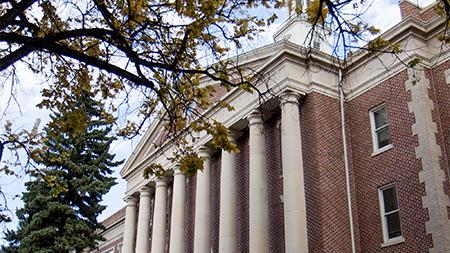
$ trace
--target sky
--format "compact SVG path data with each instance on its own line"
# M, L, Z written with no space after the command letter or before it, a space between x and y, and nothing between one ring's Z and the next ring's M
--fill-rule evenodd
M16 83L17 93L17 104L13 101L8 108L6 101L10 98L10 83L0 83L0 126L3 126L7 120L13 121L15 128L20 129L20 128L31 129L35 120L39 118L45 123L48 119L48 111L37 109L36 104L40 102L40 91L43 86L44 80L38 75L33 74L22 66L17 66L18 70L20 83ZM400 13L397 0L374 0L371 7L365 15L366 20L385 31L400 21ZM120 179L119 173L121 166L115 169L114 175L117 179L118 184L112 187L109 193L104 196L103 204L107 205L107 209L100 215L99 220L103 220L124 206L123 198L126 187L124 180ZM16 195L24 190L23 183L29 179L25 176L20 178L10 177L1 176L0 180L0 184L7 195L9 209L14 210L22 205L21 200ZM272 36L287 18L286 12L284 12L275 23L268 27L266 32L260 34L256 40L246 45L246 49L251 49L266 45L273 42ZM138 143L140 135L132 140L119 140L113 143L110 152L116 154L117 160L127 159ZM424 6L434 1L432 0L409 0ZM14 228L18 222L15 216L13 222L4 227L0 227L0 231L6 228Z

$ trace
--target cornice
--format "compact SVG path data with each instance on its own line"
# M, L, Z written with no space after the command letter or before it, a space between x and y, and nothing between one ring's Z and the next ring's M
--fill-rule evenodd
M280 41L248 52L230 59L245 65L254 62L264 60L265 62L254 71L269 76L276 71L280 71L289 64L294 64L308 68L308 64L314 63L317 68L338 75L339 63L337 59L322 52L313 50L307 59L305 48L287 41ZM155 119L120 172L123 178L131 178L141 171L146 166L160 155L170 151L171 144L167 141L150 152L145 148L153 138L159 134L158 129L162 125L160 121ZM437 17L425 23L412 17L408 17L397 25L385 32L382 37L395 43L404 41L408 38L416 38L421 40L425 43L443 28L442 18ZM287 89L303 94L317 92L334 98L338 97L336 85L332 84L327 85L313 82L307 78L302 80L286 76L285 78L278 80L276 84L272 83L269 87L274 88L274 96ZM348 91L347 99L351 100L387 79L394 74L401 72L404 68L403 64L399 62L391 66L390 71L381 70L369 79ZM344 72L351 73L365 64L377 59L377 54L370 53L363 50L358 50L348 60L349 64ZM246 108L239 108L222 122L226 127L230 127L250 114L258 102L258 98L247 101ZM222 97L221 99L228 102L234 101L245 92L236 87ZM434 61L444 62L448 57L441 59L436 55L425 55L418 51L413 56L419 56L425 59L425 65L430 64ZM214 105L203 113L207 117L213 117L221 111ZM197 141L198 147L207 143L210 137L204 135ZM405 54L403 60L412 56ZM170 162L166 162L166 166L170 167ZM258 80L255 75L253 80ZM140 161L135 160L142 157Z
M266 58L267 62L258 68L254 73L269 73L273 71L281 65L285 64L286 61L291 61L306 67L307 65L307 60L315 61L313 63L320 65L324 68L330 69L335 68L337 69L338 65L330 55L317 51L313 50L308 60L305 56L305 49L302 47L290 42L282 41L283 42L278 42L247 53L247 55L259 55ZM165 152L169 149L170 143L166 141L165 143L156 148L147 155L144 154L149 151L145 146L149 144L151 140L158 136L159 132L157 131L161 126L161 121L154 119L150 127L139 142L135 150L125 164L119 174L125 179L133 176L133 172L142 167L148 165L148 161L155 157L157 154L161 154ZM228 101L233 99L244 92L239 87L235 87L221 98L221 100ZM312 89L302 85L305 90L292 86L291 88L299 92L304 93ZM217 112L214 104L210 109L206 110L204 114L206 116L211 116L211 112ZM284 86L278 82L277 86L277 90ZM137 158L140 158L145 155L144 159L140 161L136 161ZM251 60L256 61L261 59L260 57L256 57ZM316 90L327 90L323 86ZM292 80L286 79L281 82L289 81L292 82ZM248 64L252 61L247 61L242 64ZM262 50L260 55L257 50ZM324 92L329 95L331 92ZM254 80L255 80L257 75L255 75ZM233 123L227 122L231 125ZM268 56L270 51L270 57Z

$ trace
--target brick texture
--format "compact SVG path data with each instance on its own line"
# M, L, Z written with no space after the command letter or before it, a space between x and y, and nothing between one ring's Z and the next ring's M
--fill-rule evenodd
M400 10L402 19L405 19L409 17L413 17L417 19L421 20L425 22L430 20L437 15L434 8L433 7L425 9L421 8L415 4L407 0L403 0L399 2L400 8Z
M431 237L426 234L424 223L428 218L428 214L422 207L421 197L425 194L424 186L419 183L418 173L422 169L420 161L415 156L415 148L418 144L417 138L412 135L411 126L414 122L414 118L409 112L407 104L410 99L410 94L406 92L404 84L408 77L405 70L354 99L348 103L352 150L358 208L357 214L359 222L359 231L361 252L426 252L432 244ZM382 248L381 245L383 241L378 196L378 188L391 183L395 183L397 187L403 235L405 239L404 243ZM394 148L372 157L373 151L369 113L370 109L383 103L386 105L388 116L391 140Z
M236 167L237 189L237 213L236 211L237 219L237 252L244 253L249 251L249 184L249 139L248 130L237 140L237 145L240 151L237 155Z
M154 212L155 202L155 196L153 193L150 203L150 211L151 209L150 216L150 227L149 244L150 245L149 247L151 250L152 241L153 225ZM136 222L138 222L137 220Z
M436 136L438 144L441 148L441 156L440 163L441 167L444 171L446 178L444 182L444 192L450 197L450 121L450 84L447 84L445 78L445 70L450 69L450 60L432 69L426 71L426 76L430 81L429 95L434 103L433 120L439 128ZM448 216L450 220L450 207L448 207Z
M211 211L210 216L211 214L210 232L211 230L211 246L212 252L218 252L219 236L219 228L220 206L220 184L221 162L221 152L216 152L211 158L211 164L210 177L211 175L210 184L211 182L210 189Z
M300 111L305 178L305 186L309 248L310 252L351 252L351 247L345 181L345 176L340 118L339 101L335 99L316 93L306 95L301 104Z
M269 213L269 252L278 253L284 252L284 248L285 244L284 239L284 212L282 198L283 192L283 188L281 160L280 129L280 115L277 113L265 123L265 137L267 153L266 152L267 160L268 191L269 193L268 197Z
M170 181L167 186L166 203L166 229L165 233L166 235L165 248L165 252L168 253L169 251L170 239L171 219L172 207L173 187L173 181Z
M194 239L195 217L195 205L196 177L195 175L188 178L186 182L186 202L185 225L185 252L188 253L193 252L194 244Z

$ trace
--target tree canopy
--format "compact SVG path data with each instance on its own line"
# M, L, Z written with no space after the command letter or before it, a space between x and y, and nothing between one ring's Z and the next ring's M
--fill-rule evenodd
M188 0L84 0L80 1L70 0L5 0L0 2L0 74L6 80L18 75L15 67L19 62L48 79L48 85L42 89L41 107L56 108L63 106L71 92L70 87L80 78L87 78L93 81L93 89L99 92L98 99L110 101L104 105L112 112L128 100L118 101L121 94L138 93L142 99L139 108L139 116L121 126L120 135L134 136L142 129L145 123L155 119L165 122L166 136L179 146L180 154L174 158L183 164L199 164L188 143L184 137L188 128L195 132L208 131L217 147L227 150L237 150L226 138L227 133L221 123L203 117L202 112L214 103L218 106L234 109L222 101L213 101L212 96L219 86L229 89L239 87L250 92L258 92L251 79L256 73L235 61L226 59L233 48L241 48L243 40L252 39L266 26L276 19L276 9L288 8L293 15L303 15L315 27L326 27L335 38L333 56L344 57L349 50L361 47L368 50L396 53L401 51L400 45L393 45L381 38L371 39L381 31L361 18L372 2L368 0L347 0L343 1L323 0L302 1L284 0L267 1L209 0L198 1ZM440 0L438 13L448 18L450 11L450 3L446 0ZM255 9L268 9L267 16L258 16ZM156 165L148 171L157 174L162 171ZM305 8L302 2L309 2ZM449 40L444 34L443 41Z
M5 235L10 244L2 248L3 252L82 252L86 249L94 249L98 240L103 240L96 230L104 227L96 220L98 216L106 207L100 204L103 197L115 183L115 179L110 176L114 168L123 162L114 161L114 155L109 153L110 145L115 138L111 136L112 120L105 111L101 103L94 100L95 94L84 80L78 80L84 85L73 87L73 94L69 96L66 107L54 111L50 123L45 127L44 141L39 153L35 159L39 164L41 168L30 172L32 179L26 183L26 191L23 195L24 207L18 210L19 226L18 231L8 231Z
M64 252L92 247L100 237L92 233L100 226L95 218L105 208L99 204L102 195L113 185L113 179L108 176L112 167L118 165L107 151L113 138L109 134L114 123L121 130L116 133L126 137L136 136L150 121L159 120L164 123L165 136L179 148L173 158L187 175L202 167L202 160L193 151L192 143L186 137L189 133L206 131L210 135L215 146L228 151L237 151L237 147L227 139L227 130L223 124L203 116L203 112L212 105L233 110L225 101L212 99L219 88L230 90L235 87L251 92L259 92L252 80L257 73L230 56L234 49L242 49L244 40L251 40L277 19L277 9L288 8L291 15L301 15L312 24L311 36L316 28L325 28L335 40L332 53L337 60L344 62L349 51L356 49L397 54L403 49L378 36L380 29L365 21L362 16L374 0L272 0L201 0L0 0L0 83L21 78L16 66L25 66L48 81L41 89L42 99L39 106L53 111L53 118L42 134L37 124L32 129L15 132L11 123L7 123L0 133L0 174L13 174L20 158L20 150L24 151L26 167L31 162L38 165L39 169L27 170L34 179L26 184L27 192L22 196L26 206L19 211L20 229L7 235L11 245L2 250L15 253L19 248L29 247L29 252L36 252L45 247ZM135 94L140 100L137 117L130 117L125 125L118 125L118 108L127 103ZM440 0L436 10L449 23L450 4L448 0ZM154 164L145 170L146 175L162 175L166 172L160 165ZM7 206L0 201L0 222L10 220L2 212ZM446 28L440 38L445 44L450 42ZM62 231L79 234L80 238L70 238ZM311 52L313 36L305 44ZM265 9L268 15L257 15L259 9ZM412 68L420 62L417 58L410 62ZM65 217L65 220L54 220L56 216ZM11 155L7 160L4 155L7 150ZM60 241L60 245L46 243Z

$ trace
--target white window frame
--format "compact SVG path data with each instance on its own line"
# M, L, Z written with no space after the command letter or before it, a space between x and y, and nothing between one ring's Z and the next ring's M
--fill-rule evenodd
M380 213L382 229L383 241L382 245L380 246L385 247L404 242L403 231L401 220L400 204L398 198L398 194L397 187L395 183L392 183L379 188L378 189L379 201ZM401 235L393 238L389 238L386 217L386 215L384 207L384 200L383 191L392 187L396 190L395 191L397 202L397 210L389 212L388 214L396 212L399 212L400 226Z
M379 110L383 108L385 109L386 113L387 114L387 108L385 104L384 103L382 104L377 106L371 109L369 113L370 117L371 130L373 147L373 151L372 156L374 156L390 149L393 147L392 143L391 132L389 126L389 119L388 114L387 117L387 124L389 131L389 138L391 143L381 148L378 148L378 141L377 130L375 126L375 120L374 113Z

